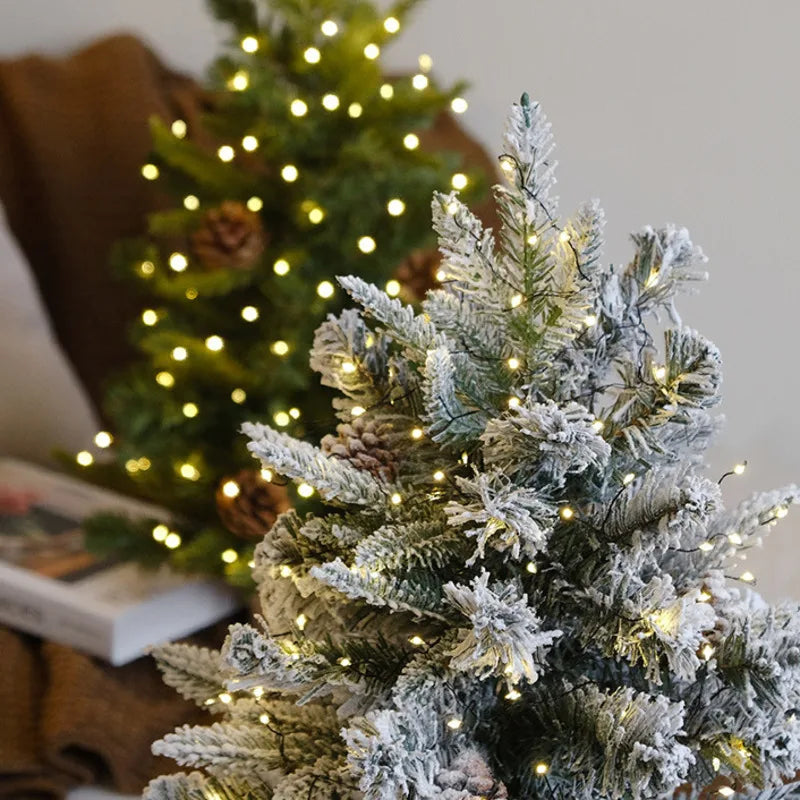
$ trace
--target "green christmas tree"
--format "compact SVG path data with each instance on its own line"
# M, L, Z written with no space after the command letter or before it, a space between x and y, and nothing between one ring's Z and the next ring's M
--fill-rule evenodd
M464 112L467 102L454 90L440 90L429 76L430 58L421 56L419 74L392 78L382 74L379 54L400 29L415 0L402 0L385 13L365 0L212 0L212 10L230 31L229 47L213 68L212 106L195 130L183 120L153 122L154 155L141 174L168 188L175 205L150 216L148 238L119 248L119 270L133 277L147 296L133 339L143 358L110 385L105 411L112 430L98 434L96 446L111 447L112 465L93 448L76 456L83 475L157 502L173 517L136 523L106 514L87 523L90 542L96 548L155 562L168 558L181 567L247 579L251 549L282 510L312 494L307 484L291 495L257 471L236 433L245 419L268 420L302 438L330 427L330 402L308 370L307 355L318 322L341 307L342 293L333 283L336 272L352 271L384 284L392 294L404 293L404 282L431 282L435 270L427 209L431 191L451 184L477 190L481 176L463 171L457 154L425 152L419 140L442 111Z
M562 223L551 190L554 181L550 129L539 107L524 97L510 114L501 162L508 182L496 191L504 224L496 241L454 193L434 197L433 212L447 275L443 288L430 292L420 313L357 277L340 280L364 311L347 310L320 326L311 356L325 383L338 389L337 410L344 426L368 423L386 442L370 452L383 472L357 454L317 447L262 424L246 425L251 450L269 469L314 486L329 506L325 515L284 514L256 550L256 568L264 615L262 629L235 624L220 654L172 644L157 652L167 682L224 718L209 727L182 727L154 745L154 751L206 771L160 778L149 785L147 800L218 798L289 800L664 799L710 787L708 796L798 797L797 784L787 785L800 768L800 616L797 604L768 606L750 587L753 575L734 571L738 555L800 500L796 486L757 495L731 511L723 509L721 481L705 477L702 455L716 429L721 375L720 355L712 343L679 321L675 297L693 284L705 259L684 228L645 228L633 237L634 258L620 269L601 264L603 214L595 202ZM657 345L654 318L665 311L672 323Z

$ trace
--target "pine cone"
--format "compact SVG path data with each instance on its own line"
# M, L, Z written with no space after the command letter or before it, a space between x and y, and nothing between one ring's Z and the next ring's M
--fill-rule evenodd
M508 792L502 781L495 781L490 769L483 756L477 750L467 750L458 756L451 764L449 768L438 773L434 782L443 790L442 795L445 800L480 800L480 798L492 798L499 800L508 798Z
M260 471L245 469L233 476L224 478L216 491L216 502L218 514L225 527L239 537L249 540L259 540L263 538L275 522L279 514L289 509L290 505L288 495L285 488L266 481L261 476ZM229 496L235 489L231 484L238 486L238 492L233 497Z
M191 234L191 243L193 252L202 265L208 270L223 269L251 269L263 252L267 243L267 238L259 216L241 203L234 201L225 201L219 206L208 211L204 216L201 226Z
M441 263L441 254L436 250L415 250L398 266L395 272L395 277L400 283L412 296L414 300L422 300L428 290L438 288L439 282L435 276Z
M358 417L351 422L339 424L337 428L337 437L329 434L322 439L321 446L323 451L330 455L347 460L355 467L371 472L375 476L390 482L396 477L397 471L396 457L388 441L388 435L392 429L386 425L379 425L373 421Z

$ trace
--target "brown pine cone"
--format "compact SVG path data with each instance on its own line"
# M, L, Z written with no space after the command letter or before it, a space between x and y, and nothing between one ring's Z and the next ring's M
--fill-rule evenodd
M371 420L367 420L362 417L358 417L348 423L342 423L337 426L337 436L328 434L321 441L321 449L329 455L347 460L357 468L368 471L378 477L390 482L396 477L397 471L396 457L388 441L388 435L392 429L387 425L381 425Z
M225 201L221 205L206 212L200 226L191 235L192 252L207 270L224 269L251 269L263 252L267 244L267 236L264 230L259 216L238 201Z
M415 250L397 267L394 277L405 289L411 296L412 300L422 300L428 290L436 288L440 285L436 275L441 263L441 255L437 250L431 249L429 250Z
M265 480L258 470L244 469L234 476L224 478L220 483L215 496L218 514L225 527L239 537L249 540L259 540L263 538L275 522L279 515L291 507L286 489Z

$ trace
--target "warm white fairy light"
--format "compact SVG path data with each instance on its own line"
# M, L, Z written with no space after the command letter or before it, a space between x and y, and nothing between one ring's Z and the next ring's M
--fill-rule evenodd
M143 261L139 266L139 270L143 276L148 277L152 275L155 271L155 265L150 261Z
M517 689L512 689L506 693L505 698L511 701L516 701L520 699L522 695Z
M308 107L306 103L301 99L297 98L292 101L290 105L290 111L293 116L298 117L302 117L306 115L308 111Z
M272 343L271 347L271 351L275 354L282 357L288 354L289 350L289 346L287 342L283 340L277 340Z
M128 473L133 474L138 473L140 469L139 464L137 459L130 459L125 462L125 468Z
M539 242L539 238L537 234L533 233L534 234L529 235L526 241L528 245L535 247Z
M94 458L90 452L84 450L76 453L76 462L81 466L85 467L89 466L94 462Z
M194 195L187 195L183 200L183 204L186 209L192 211L197 210L200 206L200 201L198 197Z
M328 19L323 21L320 27L321 32L326 36L330 37L335 36L339 29L337 23L332 20Z
M734 474L738 476L742 475L746 469L746 463L741 462L734 465L733 470Z
M275 412L273 419L275 423L278 427L285 427L289 425L291 421L291 419L287 412L283 411Z
M181 119L177 119L173 121L171 127L171 131L174 136L179 139L183 139L186 135L188 130L187 123Z
M390 502L394 505L398 505L402 503L402 496L398 493L393 493L390 498Z
M304 630L308 622L308 619L306 615L301 613L296 617L295 622L296 625L299 630L302 631Z
M291 418L296 420L300 418L301 414L301 411L296 407L291 407L288 412Z
M539 776L543 776L547 774L549 770L548 765L542 762L537 763L534 769L535 773Z
M150 468L151 464L150 460L145 457L141 457L137 460L137 464L140 470L146 471Z
M308 218L311 223L316 225L322 222L326 213L320 207L316 206L309 210L308 214Z
M356 366L354 362L350 361L343 361L341 367L343 373L348 374L352 374L356 372Z
M433 67L433 61L432 57L428 54L422 53L418 58L418 64L420 69L424 72L429 72Z
M429 80L426 75L419 73L412 77L412 85L415 90L421 91L427 88L429 84Z
M235 156L235 151L233 147L229 145L223 145L218 148L217 153L218 158L222 161L226 163L232 161Z
M246 53L251 54L256 52L259 48L259 42L257 38L251 35L248 35L242 39L240 45L242 50Z
M468 108L468 102L464 98L460 97L455 97L451 102L451 108L454 113L461 114L466 112Z
M350 658L346 657L341 657L343 658L338 659L338 664L343 667L348 667L352 665L352 662Z
M379 89L379 93L382 99L389 100L393 98L394 94L394 87L388 83L384 83Z
M666 377L667 371L665 366L661 365L657 365L652 369L653 377L658 381L662 381Z
M586 327L592 327L598 324L598 318L596 314L590 313L585 316L583 321Z
M350 117L355 119L360 117L363 113L363 109L362 105L356 102L352 102L348 107L348 114Z
M523 300L523 295L519 293L512 295L510 302L510 306L513 308L517 308L522 304Z
M447 722L447 727L453 730L457 730L461 728L464 722L459 718L455 717L451 717Z
M387 204L387 209L388 213L392 216L399 216L403 214L406 208L404 201L399 198L392 198Z
M421 439L423 437L424 433L422 429L418 427L414 427L411 431L410 435L412 439L417 440Z
M171 352L171 356L173 360L178 361L184 361L188 356L188 352L186 348L182 346L176 346Z
M299 176L299 172L296 166L292 164L286 164L281 170L281 176L284 181L289 182L293 182L297 180Z
M630 484L634 480L636 476L633 472L630 472L625 474L622 481L624 485L626 485Z
M566 521L570 521L574 518L575 514L574 510L569 506L565 506L561 508L559 513L562 519Z
M233 75L229 81L229 87L235 91L243 91L247 89L250 83L249 74L244 70L239 70Z
M605 424L603 420L599 419L595 419L591 425L593 431L598 434L602 432L605 428Z
M323 96L322 101L322 105L325 109L329 111L333 111L339 108L340 102L339 98L336 94L328 93Z
M433 480L437 482L440 482L444 480L446 476L444 472L442 470L438 470L433 473Z
M514 171L515 167L514 161L510 158L501 158L499 163L502 171L506 173L510 173Z
M299 496L306 499L311 497L314 493L314 488L309 484L305 482L301 482L297 487L297 492Z
M324 299L328 299L332 297L335 292L335 288L333 284L328 280L324 280L319 283L316 290L319 297Z
M188 260L185 255L179 252L173 252L169 257L168 262L171 269L176 272L183 272L188 266Z
M726 798L729 798L735 794L734 788L726 785L721 787L717 790L719 794Z
M260 314L259 310L254 306L249 305L242 308L240 313L242 318L243 319L248 322L254 322L259 318Z
M261 479L267 482L272 481L273 475L272 470L264 468L260 470L260 475Z
M775 509L775 516L777 519L781 519L785 518L788 514L788 508L784 506L780 506Z
M154 326L158 320L158 316L157 312L152 309L147 309L143 311L141 316L143 324L147 326Z
M198 293L197 289L193 288L187 288L184 293L185 297L189 300L193 300L198 297Z
M398 19L394 16L390 16L385 19L383 24L384 28L387 32L392 34L397 33L400 29L400 23Z
M451 180L451 184L455 190L461 190L465 189L468 184L468 179L466 175L462 173L457 173L452 176Z
M508 367L512 370L516 370L520 368L520 362L518 358L514 357L510 357L506 362Z
M755 577L753 573L749 571L745 571L740 575L740 579L744 582L750 583L755 581Z
M698 545L700 551L705 552L711 552L714 548L714 543L710 541L704 541Z
M412 645L417 647L424 646L425 642L421 636L417 635L414 635L409 638L409 641Z
M236 497L240 494L240 487L238 483L234 480L227 480L222 486L222 492L224 496L232 499Z
M152 530L152 537L156 542L163 543L169 534L169 530L167 526L163 524L157 524Z
M533 562L531 561L527 563L526 567L526 571L531 574L536 574L538 570L537 565Z
M235 388L231 393L231 400L237 404L241 404L245 402L247 396L244 390L240 388Z
M155 379L158 384L165 388L173 388L175 381L174 376L170 373L166 371L161 371L155 375Z
M365 408L359 405L356 405L351 408L350 412L353 417L358 417L362 416L365 412Z
M733 532L728 535L728 539L731 544L738 546L743 544L743 540L741 536L738 532Z
M561 231L558 238L561 243L564 244L568 243L570 240L570 234L565 230Z
M254 152L259 146L259 141L256 136L250 135L245 135L242 140L242 147L248 152Z
M207 337L205 341L205 345L207 349L213 352L217 352L221 351L224 347L224 341L221 336L216 335L212 335Z
M284 564L280 568L279 572L281 577L287 578L292 576L292 570L290 566Z
M157 166L151 163L149 163L142 166L141 171L142 176L147 180L151 181L156 180L159 176L159 170Z
M226 705L232 703L232 697L228 692L223 692L218 696L218 700L222 703Z
M109 447L113 441L113 437L109 432L105 431L99 431L94 438L94 442L96 446L102 449Z
M377 44L373 43L368 43L365 47L363 51L365 57L370 60L374 60L378 58L380 54L380 49Z
M263 200L257 196L253 196L247 200L246 206L250 211L255 213L259 211L263 208Z
M400 293L402 287L398 281L394 279L392 279L386 282L385 289L386 293L391 297L397 297Z
M417 135L413 133L409 133L404 136L403 140L403 144L406 149L411 150L415 150L419 145L419 139Z
M515 409L519 407L521 403L520 398L515 396L511 396L507 401L507 405L509 409Z
M170 532L164 540L164 544L167 548L172 550L176 549L180 546L182 542L182 538L178 533L174 532Z
M185 479L195 481L200 478L200 474L195 466L187 462L179 466L179 474Z
M698 595L698 602L704 603L708 602L712 599L712 595L706 591L702 590Z
M358 239L358 248L362 253L367 254L372 253L376 248L376 243L374 239L370 236L363 236Z
M304 51L303 56L305 61L310 64L316 64L320 62L321 58L321 54L320 50L315 47L309 47Z
M183 405L182 409L182 413L188 418L195 418L199 413L199 408L194 402L188 402Z
M290 264L286 259L282 258L275 261L273 265L273 271L279 276L285 276L290 270Z
M439 268L436 272L435 276L437 281L441 283L447 280L448 275L444 268Z

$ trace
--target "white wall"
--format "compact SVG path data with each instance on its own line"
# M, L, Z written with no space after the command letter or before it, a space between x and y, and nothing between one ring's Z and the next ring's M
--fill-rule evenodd
M713 455L713 474L744 457L750 460L748 475L727 486L730 494L800 480L800 428L796 406L800 388L797 353L800 265L792 244L800 212L800 113L798 107L800 4L792 0L775 0L767 5L737 0L676 0L659 4L630 0L429 0L387 58L391 65L412 68L419 52L433 54L440 79L468 78L472 83L471 107L463 121L494 151L507 105L525 89L545 103L557 136L563 208L569 210L585 197L601 196L608 216L609 258L617 261L627 256L626 233L642 224L672 221L688 225L711 258L711 281L700 297L684 302L685 320L717 341L725 356L727 432ZM0 3L0 57L35 49L60 52L108 30L131 29L145 36L170 63L198 72L212 55L215 32L199 0L5 0ZM760 577L761 588L769 597L800 593L795 573L800 528L790 517L747 565Z

